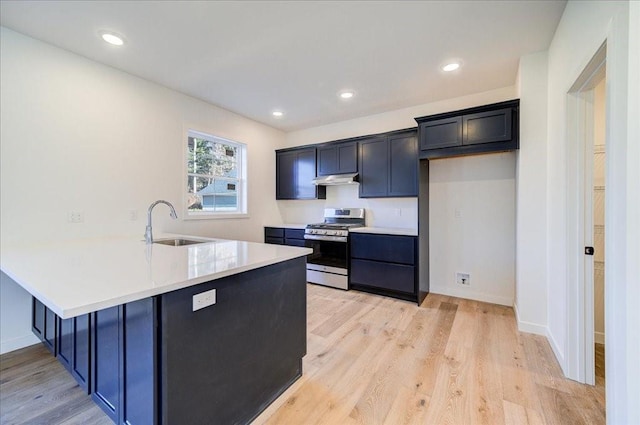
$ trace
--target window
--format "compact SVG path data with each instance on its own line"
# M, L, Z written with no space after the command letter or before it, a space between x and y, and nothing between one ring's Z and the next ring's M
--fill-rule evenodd
M186 199L187 215L192 218L197 217L209 217L219 215L233 215L246 213L246 179L243 174L245 169L246 145L206 134L189 130L187 140L187 195Z

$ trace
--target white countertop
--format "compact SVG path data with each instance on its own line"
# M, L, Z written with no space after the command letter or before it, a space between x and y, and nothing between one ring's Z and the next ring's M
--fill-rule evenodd
M350 232L359 233L385 234L392 235L418 236L418 230L415 228L395 228L373 227L362 227L358 228L354 228L349 230Z
M148 245L138 237L102 238L4 248L1 254L0 269L62 318L72 317L202 283L311 254L311 249L249 242L164 234L155 238L177 237L208 241L204 243L176 247L157 244Z
M306 224L292 223L286 223L282 224L268 224L263 226L266 227L281 228L296 229L305 229L307 225Z

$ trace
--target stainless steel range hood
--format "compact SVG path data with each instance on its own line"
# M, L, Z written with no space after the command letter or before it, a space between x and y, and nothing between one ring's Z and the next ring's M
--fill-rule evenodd
M358 173L350 173L348 174L339 174L333 175L319 176L312 180L313 185L328 186L337 185L358 184L357 177L358 179Z

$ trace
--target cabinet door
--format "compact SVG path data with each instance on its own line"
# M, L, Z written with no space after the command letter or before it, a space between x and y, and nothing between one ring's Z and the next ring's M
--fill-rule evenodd
M86 314L69 320L73 320L73 351L71 361L71 373L82 388L88 392L90 388L90 352L91 314Z
M57 322L57 316L49 309L45 307L45 317L44 336L43 341L45 345L55 356L56 354L56 344Z
M420 150L426 150L458 146L462 145L462 116L448 118L435 120L424 122L420 124Z
M90 362L90 339L89 335L90 331L90 314L68 319L58 319L57 348L57 358L60 362L72 375L76 380L81 388L88 392L89 388Z
M120 415L120 423L134 425L155 424L157 415L156 410L156 378L157 374L156 349L156 313L155 298L148 298L129 303L123 306L121 320L121 330L123 334L121 350L122 362L122 376L121 393L122 407Z
M499 142L510 141L512 138L512 112L510 108L507 108L498 110L478 113L463 116L463 144L466 145Z
M415 197L418 193L418 164L419 166L416 132L408 134L403 134L389 137L389 182L388 196L400 196Z
M93 318L92 365L91 383L93 400L115 423L132 425L145 424L155 424L157 420L156 380L157 372L156 299L152 297L95 312Z
M276 199L295 199L296 193L296 167L297 155L295 151L278 153L276 155Z
M44 338L45 318L45 313L46 307L38 300L34 297L32 297L32 331L42 342Z
M318 148L318 175L326 175L337 174L339 169L338 148L335 144L334 146L329 146Z
M57 331L57 315L56 315L35 297L32 297L32 331L43 343L46 348L55 356L57 353L56 339Z
M73 353L73 324L74 318L70 319L61 319L58 321L57 356L58 360L62 363L65 368L70 371L71 369Z
M383 197L387 196L388 190L388 142L386 138L375 138L375 139L360 141L359 166L360 179L359 192L359 197Z
M120 307L116 306L98 311L93 314L94 322L92 356L92 374L91 378L92 398L98 406L117 424L120 412L120 385L121 381L120 358L120 340L121 336L119 323L120 319Z
M346 142L318 148L318 175L328 175L335 174L354 173L358 171L357 142Z
M296 173L296 179L295 177L296 186L295 199L315 199L317 196L317 187L311 182L316 176L316 151L314 147L313 149L306 149L297 152Z
M357 159L358 147L357 142L350 142L348 143L342 143L337 146L338 156L337 154L338 162L338 173L356 173L358 170L358 157Z

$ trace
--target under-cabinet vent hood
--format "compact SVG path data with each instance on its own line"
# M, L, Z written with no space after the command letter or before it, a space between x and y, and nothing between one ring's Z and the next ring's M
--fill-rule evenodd
M340 185L353 184L357 184L358 173L352 173L348 174L339 174L333 175L319 176L312 180L313 185L325 186Z

